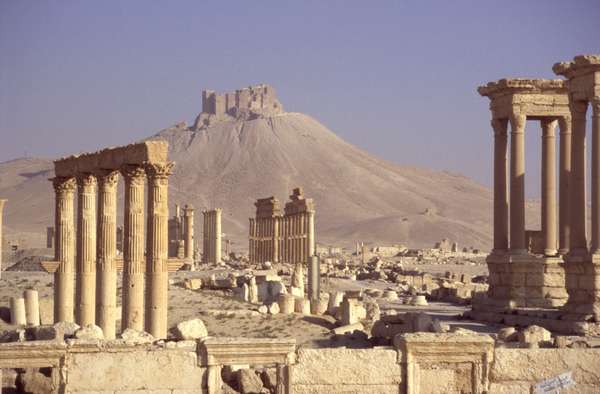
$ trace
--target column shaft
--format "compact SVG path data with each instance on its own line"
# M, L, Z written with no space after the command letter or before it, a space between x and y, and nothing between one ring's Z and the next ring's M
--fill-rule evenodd
M307 231L308 247L308 257L312 256L316 254L315 235L315 212L313 211L309 211L308 214L308 227Z
M165 338L167 334L168 280L168 185L168 177L171 173L172 163L150 164L146 167L149 182L148 199L148 225L146 271L147 280L146 317L146 331L156 338Z
M592 246L592 253L600 253L600 100L590 103L592 107L592 190L591 194L592 198L592 238L591 242Z
M507 150L508 140L507 131L508 119L492 119L492 125L494 132L494 212L493 223L494 251L503 252L508 250L509 213L507 175Z
M214 219L214 225L215 229L214 234L214 238L215 262L217 263L221 262L222 258L222 249L221 245L222 239L222 229L221 224L222 210L219 208L215 210Z
M559 119L560 135L560 154L559 187L559 253L563 255L568 252L570 243L570 225L569 208L570 210L569 196L571 169L571 117Z
M3 237L3 212L4 206L7 200L3 199L0 199L0 276L1 278L2 264L2 243Z
M118 171L101 171L97 175L99 189L98 202L98 219L97 268L97 278L96 317L97 325L103 330L105 339L114 339L116 332L116 306L117 284L116 258L117 206L117 193Z
M525 242L525 185L524 181L525 169L524 129L525 129L526 118L524 115L514 114L510 117L511 129L511 175L510 206L510 245L511 253L521 254L527 252Z
M542 125L542 171L541 169L542 185L541 195L542 197L541 216L542 231L544 242L544 254L547 256L554 256L557 252L557 236L556 203L556 153L555 130L557 124L557 120L544 119L541 123Z
M129 328L140 331L144 331L144 296L145 274L145 246L144 241L145 219L144 202L146 175L143 167L133 166L126 166L122 171L125 181L124 206L124 256L122 298L122 330Z
M95 311L96 307L96 234L97 229L96 224L96 202L97 182L95 177L90 174L81 174L77 179L78 186L77 251L77 269L76 286L77 296L76 295L77 304L76 316L78 325L83 326L96 323Z
M74 322L74 304L75 262L75 239L74 216L74 193L76 189L76 182L74 178L62 178L58 177L53 179L53 184L55 191L55 235L54 239L55 259L59 264L54 276L54 321L57 322L63 321Z
M586 187L585 183L586 161L586 149L585 145L586 133L586 122L585 115L587 106L583 103L571 103L572 125L571 173L570 182L570 196L569 194L571 224L570 253L577 254L583 254L587 253L586 227Z
M192 207L186 206L184 209L184 222L185 244L185 258L193 260L194 256L194 211Z

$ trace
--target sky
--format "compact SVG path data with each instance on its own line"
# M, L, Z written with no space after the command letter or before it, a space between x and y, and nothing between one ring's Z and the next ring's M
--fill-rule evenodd
M310 114L348 142L395 163L460 173L491 186L493 140L487 99L475 92L478 85L505 77L555 78L551 65L587 53L600 53L600 0L494 1L182 1L50 1L0 0L0 163L24 156L53 158L63 155L133 142L184 119L190 124L201 109L201 90L228 91L258 83L272 84L286 110ZM526 136L526 181L528 197L539 196L540 126L528 121Z

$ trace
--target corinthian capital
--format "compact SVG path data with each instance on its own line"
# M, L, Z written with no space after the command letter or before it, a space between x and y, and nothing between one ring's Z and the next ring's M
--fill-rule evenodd
M111 169L100 169L95 172L95 175L100 185L111 188L112 187L116 187L119 179L119 171Z
M167 179L172 173L172 169L175 163L173 162L166 162L164 163L150 163L146 164L145 168L149 178L154 179Z
M95 176L93 174L89 173L81 173L76 176L78 188L96 188L97 184L97 180Z
M71 192L75 192L77 186L75 178L69 177L55 177L50 179L52 182L56 193Z

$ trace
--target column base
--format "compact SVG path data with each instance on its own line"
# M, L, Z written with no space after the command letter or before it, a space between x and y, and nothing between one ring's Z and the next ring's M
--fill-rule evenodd
M489 274L489 285L486 304L503 309L510 309L520 307L530 307L553 308L564 305L568 296L565 290L565 276L562 258L528 255L516 255L512 254L504 255L490 254L487 259Z
M562 310L567 313L564 319L586 322L600 322L600 253L593 253L586 256L569 254L567 257L565 266L566 282L566 288L569 295L568 302L563 306Z

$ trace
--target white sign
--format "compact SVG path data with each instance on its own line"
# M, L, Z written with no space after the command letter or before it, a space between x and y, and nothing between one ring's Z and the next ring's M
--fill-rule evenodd
M539 394L559 392L560 390L568 388L574 386L575 382L572 378L572 373L573 372L569 371L558 376L541 382L537 384L534 389L534 394Z

